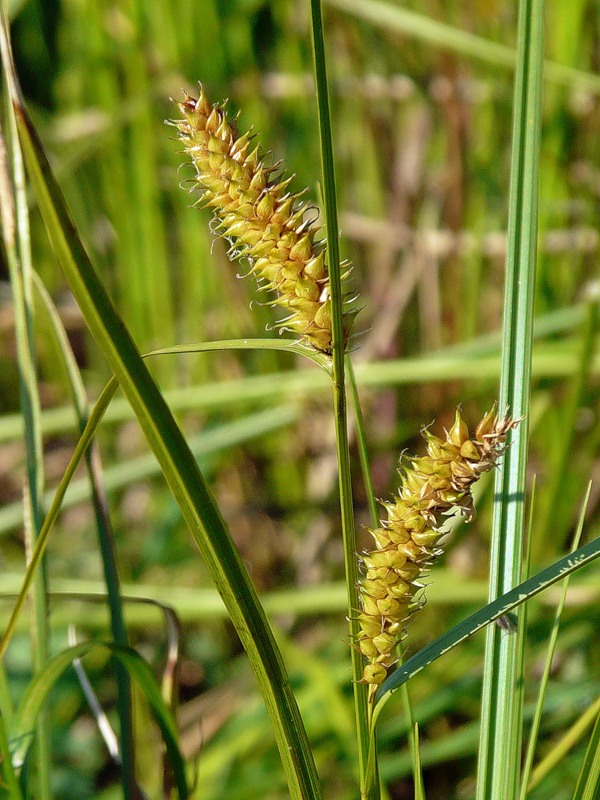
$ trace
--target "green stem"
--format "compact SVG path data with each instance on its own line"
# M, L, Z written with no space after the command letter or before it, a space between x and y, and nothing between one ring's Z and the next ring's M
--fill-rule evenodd
M353 367L350 358L346 357L347 372L351 388L356 422L357 440L363 480L367 497L371 520L371 527L376 528L380 526L380 520L379 511L375 495L368 453L368 449L358 387ZM418 755L418 730L407 684L401 687L402 697L409 728L408 734L414 785L415 798L423 797L424 793L422 772ZM368 757L368 781L378 784L379 778L376 754L377 750L375 723L373 713L373 702L369 702L369 717L370 745ZM402 664L402 654L398 662Z
M352 394L356 425L357 441L363 481L370 513L372 527L376 529L379 525L379 512L375 495L368 453L368 449L360 399L356 378L350 356L345 356L346 368ZM373 723L373 705L374 691L372 686L368 693L368 730L369 736L365 780L365 793L367 797L372 793L376 797L379 785L379 774L377 756L377 743L375 727Z
M345 349L343 317L343 292L341 275L331 123L327 79L321 4L320 0L311 0L312 27L321 153L324 206L328 247L328 261L331 296L333 347L332 359L333 375L333 392L337 456L338 460L341 519L348 601L349 630L351 642L355 642L360 629L357 613L359 607L358 586L358 568L352 492L345 384ZM357 649L351 648L352 671L358 743L358 760L361 797L379 798L377 787L367 794L366 779L369 739L368 688L361 680L364 667L362 655Z
M93 441L84 456L90 483L92 504L95 512L96 526L103 567L113 640L125 648L129 643L124 620L119 578L112 526L108 510L108 501L104 489L99 450ZM86 393L68 338L51 298L39 276L33 272L33 283L48 318L55 343L65 365L73 406L77 416L81 436L90 417ZM131 683L126 667L117 659L114 663L117 686L117 706L120 730L121 781L125 798L132 800L140 796L135 776L135 748L131 694Z
M24 419L27 480L24 501L27 521L26 534L33 550L40 529L43 514L41 507L44 485L44 466L40 413L40 405L36 367L36 351L34 334L31 280L32 271L28 206L23 162L14 115L9 104L7 114L7 132L10 139L12 177L3 157L2 225L12 291L15 320L15 333L22 414ZM32 665L35 673L40 673L48 659L49 630L48 625L47 584L43 561L33 584L31 627ZM43 710L36 724L37 795L43 800L50 799L51 734L47 711ZM3 24L7 25L6 3L2 3ZM2 59L6 64L8 54L3 46Z
M346 368L352 394L356 426L357 442L361 467L362 477L369 509L372 527L377 528L380 523L379 510L373 484L368 452L368 448L358 386L353 366L350 358L346 355Z

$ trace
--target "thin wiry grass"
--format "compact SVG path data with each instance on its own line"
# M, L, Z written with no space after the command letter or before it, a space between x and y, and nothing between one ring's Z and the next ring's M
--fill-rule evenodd
M94 512L99 548L101 554L111 620L111 631L114 642L123 647L129 645L119 587L119 577L115 549L114 534L109 513L109 507L103 480L102 467L98 447L93 443L84 455L88 478L85 485L89 487L90 497ZM33 273L33 286L48 319L54 343L64 367L81 435L85 429L89 414L85 387L61 320L51 299L38 275ZM135 775L135 756L131 688L128 673L120 662L115 663L117 684L120 743L120 759L124 798L135 798L139 792Z
M10 143L10 157L7 151L4 134L0 132L0 200L2 219L2 233L9 271L13 302L21 410L24 423L27 478L23 494L24 524L26 544L26 558L29 557L39 535L43 513L41 504L45 484L43 446L40 419L41 400L37 369L37 351L33 302L33 271L31 249L29 213L23 159L13 111L9 106L6 112L7 122L5 127ZM40 565L32 591L31 626L31 653L33 669L38 675L44 668L49 656L49 639L46 562ZM44 709L36 722L35 781L40 800L51 800L51 733L48 712ZM5 35L0 36L0 51L6 71L10 56ZM0 26L6 31L7 7L4 1L0 10ZM7 91L7 80L3 79L3 88Z
M564 582L559 602L557 606L552 630L548 644L546 657L542 674L540 679L538 697L531 727L528 738L528 742L522 770L519 778L520 782L519 800L526 800L530 785L530 779L540 728L543 706L557 643L558 635L568 590L569 582L568 577ZM582 506L582 510L579 523L573 540L572 551L578 548L583 530L585 514L588 505L591 488L591 483L587 490Z

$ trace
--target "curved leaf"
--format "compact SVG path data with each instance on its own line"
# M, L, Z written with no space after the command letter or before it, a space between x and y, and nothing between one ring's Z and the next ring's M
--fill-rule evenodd
M573 572L590 563L600 556L600 537L564 557L511 590L468 617L423 648L392 673L382 684L377 694L375 713L376 717L393 692L416 674L460 643L489 624Z
M226 606L255 673L270 717L290 791L294 798L320 798L321 791L308 739L285 668L263 609L226 525L198 466L171 412L142 359L123 321L118 315L83 246L35 130L23 106L13 65L7 63L11 100L14 107L26 162L47 232L70 287L92 333L135 412L145 436L159 463L168 484Z
M177 730L169 709L163 700L160 689L147 663L134 649L122 647L110 642L86 642L74 646L63 651L48 661L43 670L32 679L16 713L11 728L10 739L13 743L12 760L15 769L21 769L32 741L37 716L53 687L74 659L81 658L94 649L105 649L123 664L146 698L161 730L167 751L179 797L186 799L189 795L184 762L179 749Z

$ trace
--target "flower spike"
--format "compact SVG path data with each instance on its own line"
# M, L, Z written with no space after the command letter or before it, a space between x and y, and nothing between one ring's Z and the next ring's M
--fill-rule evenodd
M258 148L252 144L254 135L251 131L239 136L235 123L226 113L224 104L210 104L202 88L197 99L188 95L178 105L183 118L172 122L179 132L179 138L196 169L195 185L203 192L202 203L215 211L214 230L228 241L230 258L244 258L261 286L272 290L277 298L273 301L288 313L285 321L278 324L301 336L317 350L330 354L332 343L329 277L325 260L325 243L317 238L321 227L305 219L310 206L300 199L305 192L291 193L288 186L293 178L280 176L280 163L268 167L261 161ZM344 314L345 343L350 335L355 311L346 310Z
M360 630L356 644L367 661L361 681L375 687L385 679L389 670L397 661L396 648L406 635L405 625L424 604L424 587L422 581L443 551L440 542L444 535L443 524L450 514L458 512L470 520L473 515L472 486L482 474L495 466L506 447L507 434L520 422L507 416L499 417L494 407L480 422L472 438L458 410L454 424L443 440L424 430L423 435L427 443L427 456L406 459L402 469L402 485L393 501L384 503L388 518L372 533L377 548L361 556L365 574L360 586L361 609L359 614Z

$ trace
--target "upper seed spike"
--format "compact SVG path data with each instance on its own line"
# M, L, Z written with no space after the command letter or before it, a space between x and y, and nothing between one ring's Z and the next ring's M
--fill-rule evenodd
M196 169L196 184L205 194L206 204L213 208L219 223L218 232L231 242L230 255L248 257L252 271L259 280L278 294L275 303L291 313L283 324L301 335L316 349L329 353L332 345L329 281L324 255L324 244L313 241L319 228L305 219L306 206L300 199L304 192L290 193L288 187L294 176L279 177L281 163L266 166L261 160L258 145L251 149L253 135L250 131L240 136L236 128L236 119L228 118L224 104L210 104L201 86L198 99L188 95L178 104L183 118L175 122L181 140ZM346 343L351 334L352 324L356 311L345 311L343 328Z

